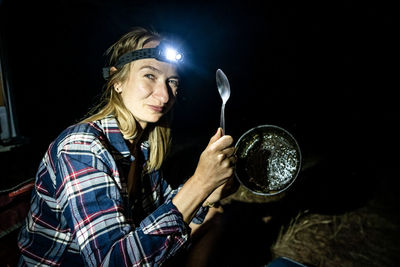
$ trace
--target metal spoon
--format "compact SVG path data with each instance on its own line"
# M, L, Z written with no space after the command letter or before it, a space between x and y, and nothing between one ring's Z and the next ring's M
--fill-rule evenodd
M224 135L225 133L225 114L224 116L225 105L230 96L230 85L228 80L226 76L220 68L216 72L216 81L219 93L221 97L222 101L221 113L220 122L220 127L222 128Z

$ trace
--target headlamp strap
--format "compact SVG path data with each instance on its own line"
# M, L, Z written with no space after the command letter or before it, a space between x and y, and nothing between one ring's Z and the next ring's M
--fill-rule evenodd
M165 53L164 48L165 50L166 44L162 41L157 47L151 48L145 48L128 52L122 55L117 61L114 67L118 69L122 67L124 65L135 60L143 59L148 58L154 58L158 60L169 62L173 62L167 58L164 53ZM103 76L107 81L110 75L110 71L111 67L106 67L104 68L103 69ZM182 60L180 57L180 61Z
M147 58L158 58L159 50L156 48L143 48L145 49L136 50L129 52L126 53L121 56L116 63L114 67L118 69L120 68L124 65L135 60ZM110 71L111 67L107 67L103 68L103 75L104 79L108 79L110 75Z

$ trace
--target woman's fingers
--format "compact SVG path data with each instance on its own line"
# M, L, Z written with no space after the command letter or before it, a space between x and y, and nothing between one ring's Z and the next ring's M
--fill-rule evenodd
M218 127L216 134L210 138L209 144L208 144L207 148L211 151L216 153L220 153L220 151L223 151L226 156L231 156L233 152L234 152L234 148L231 148L231 147L233 143L233 139L231 136L227 135L222 136L222 129ZM227 148L230 148L226 151L223 150L227 149Z
M236 164L236 157L234 153L236 148L230 147L228 148L227 148L222 151L217 155L217 159L219 162L228 161L229 161L230 164L228 165L232 166L235 162Z
M236 163L237 161L237 157L235 155L231 155L229 158L230 166L232 166L233 167Z
M223 148L222 152L225 156L226 157L228 158L232 156L233 154L234 156L235 148L233 147L229 147L224 149Z
M233 138L230 136L226 135L221 137L213 143L212 144L210 139L210 143L208 147L210 150L211 151L213 151L217 153L221 153L224 149L231 147L233 143Z
M222 130L223 129L219 128L216 134L211 138L209 143L206 149L202 153L200 157L198 165L195 172L197 174L196 177L202 177L199 179L204 179L202 183L211 185L212 186L218 186L225 182L233 173L233 166L236 161L234 154L235 150L232 146L233 142L233 138L230 136L222 136Z

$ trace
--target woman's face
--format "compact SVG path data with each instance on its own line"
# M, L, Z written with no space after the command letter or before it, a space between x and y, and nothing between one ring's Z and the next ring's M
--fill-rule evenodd
M156 123L164 114L168 112L175 102L177 91L179 84L179 78L177 73L176 66L165 62L158 61L155 59L151 58L149 59L143 59L134 61L130 68L130 72L127 80L122 83L118 83L114 85L115 90L120 94L125 105L133 115L144 130L148 123ZM159 42L152 41L145 45L144 48L155 47Z

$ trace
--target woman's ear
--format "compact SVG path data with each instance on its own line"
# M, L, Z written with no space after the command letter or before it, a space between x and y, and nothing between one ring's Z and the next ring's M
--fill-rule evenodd
M120 94L122 93L122 90L121 83L117 82L119 83L115 83L113 86L115 91Z
M117 86L117 84L114 84L114 88L115 92L118 92L116 93L121 94L122 92L122 90L121 86Z
M122 83L120 82L115 82L113 86L115 91L118 93L122 93ZM117 72L117 68L115 68L114 66L110 68L110 74L114 73L116 70Z

